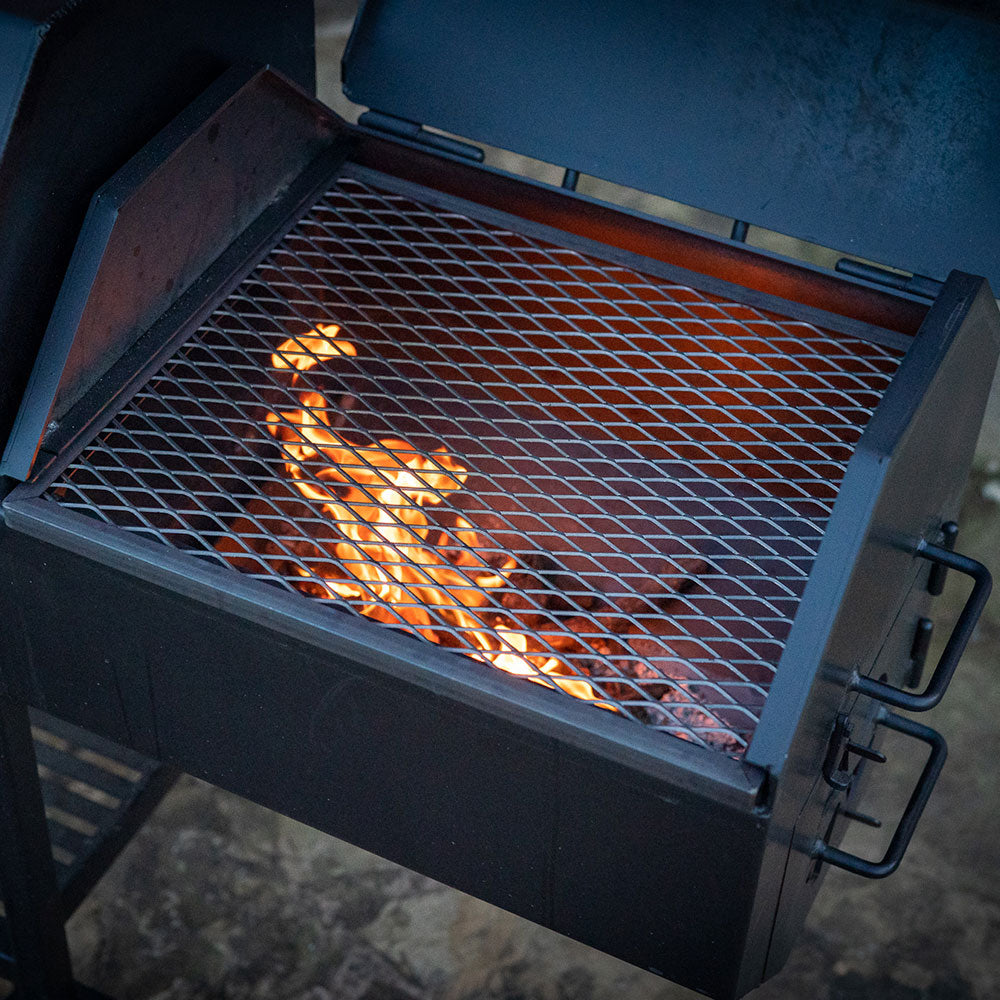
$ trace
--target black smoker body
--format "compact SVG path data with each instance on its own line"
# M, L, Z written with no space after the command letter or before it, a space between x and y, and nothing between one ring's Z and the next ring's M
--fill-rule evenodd
M989 576L978 563L952 553L950 528L996 361L1000 324L986 281L956 272L927 298L890 293L628 215L576 195L510 179L420 143L343 125L274 72L234 71L219 81L103 188L91 206L5 457L5 471L27 480L3 501L3 581L5 701L39 708L712 996L739 996L781 967L828 862L878 877L895 869L944 759L940 736L890 710L929 707L940 699L988 593ZM673 738L359 617L345 615L164 542L63 507L49 488L110 420L157 375L336 178L354 175L403 191L437 209L493 222L584 254L892 349L903 358L854 449L760 717L746 751L736 756ZM835 846L856 805L863 761L882 726L900 730L932 747L927 765L885 860L871 863L840 853ZM945 567L973 577L973 595L923 693L912 695L914 637ZM212 215L221 192L239 211ZM180 227L163 222L187 203ZM125 307L106 291L131 290ZM191 199L190 176L207 200ZM196 225L198 245L182 239Z

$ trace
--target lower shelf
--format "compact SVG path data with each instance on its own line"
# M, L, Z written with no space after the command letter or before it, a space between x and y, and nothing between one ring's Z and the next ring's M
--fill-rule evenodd
M69 918L176 779L176 772L149 758L33 709L32 713L34 744L57 876L63 897L65 916ZM0 980L12 971L11 947L4 912L0 903Z

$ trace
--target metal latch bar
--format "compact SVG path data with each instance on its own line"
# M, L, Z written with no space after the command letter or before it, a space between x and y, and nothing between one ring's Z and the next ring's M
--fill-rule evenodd
M909 275L903 274L850 258L844 257L836 262L835 271L932 300L936 299L944 285L942 281L918 274Z

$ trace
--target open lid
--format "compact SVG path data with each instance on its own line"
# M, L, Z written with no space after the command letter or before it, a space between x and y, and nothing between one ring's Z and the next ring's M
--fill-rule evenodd
M1000 289L1000 175L1000 15L989 3L939 4L909 0L790 0L734 5L728 0L612 0L597 4L570 0L366 0L342 63L345 96L369 108L699 207L850 254L941 279L953 268L985 275Z

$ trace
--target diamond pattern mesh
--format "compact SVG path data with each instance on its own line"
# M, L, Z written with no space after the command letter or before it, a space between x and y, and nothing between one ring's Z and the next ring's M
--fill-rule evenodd
M610 264L344 177L137 394L46 494L58 503L337 608L348 608L687 740L739 755L752 735L850 455L900 360L899 353Z

